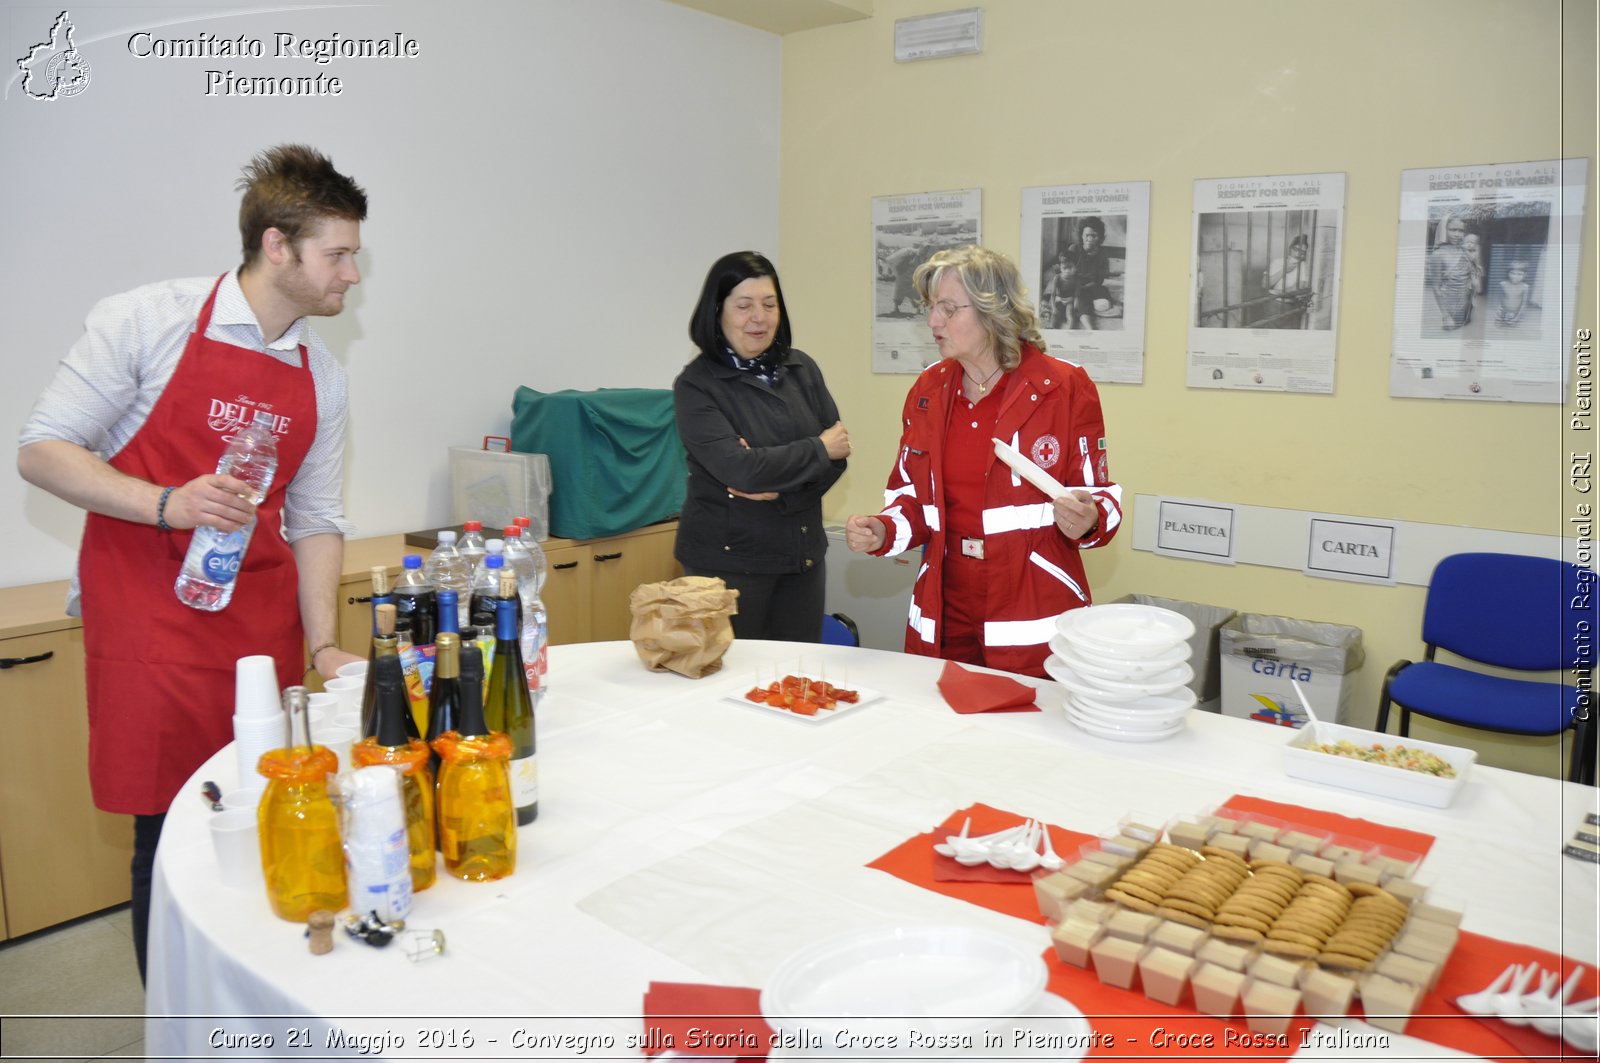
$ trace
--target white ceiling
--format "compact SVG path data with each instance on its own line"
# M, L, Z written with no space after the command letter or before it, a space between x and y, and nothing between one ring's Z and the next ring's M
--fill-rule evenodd
M873 15L873 0L670 0L681 5L780 35L869 18Z

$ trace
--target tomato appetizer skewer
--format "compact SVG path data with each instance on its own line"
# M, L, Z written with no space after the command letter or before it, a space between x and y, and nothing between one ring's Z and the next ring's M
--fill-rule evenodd
M841 703L853 704L859 702L859 692L836 687L824 681L788 674L780 681L775 681L764 687L756 686L743 696L750 701L808 716L814 716L821 710L833 710Z

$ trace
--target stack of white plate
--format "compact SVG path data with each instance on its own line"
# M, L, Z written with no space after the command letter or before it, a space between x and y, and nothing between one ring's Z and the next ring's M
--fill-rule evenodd
M1056 620L1058 634L1048 643L1053 653L1045 662L1046 671L1065 689L1065 712L1075 725L1096 736L1123 741L1149 741L1168 737L1183 729L1185 716L1193 709L1197 698L1187 685L1194 675L1187 663L1194 626L1191 620L1171 610L1136 604L1112 604L1067 611Z

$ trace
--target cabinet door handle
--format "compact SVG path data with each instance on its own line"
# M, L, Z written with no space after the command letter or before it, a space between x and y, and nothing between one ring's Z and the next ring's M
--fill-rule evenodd
M576 568L579 562L574 561L572 562L554 564L550 567L554 570L564 570Z
M372 597L370 596L362 596L358 597L347 597L347 604L355 605L353 604L371 603Z
M595 554L593 559L597 562L603 562L611 560L619 559L624 555L620 552L606 554Z
M33 656L17 658L6 658L0 659L0 670L9 669L15 666L37 663L51 659L54 655L52 650Z

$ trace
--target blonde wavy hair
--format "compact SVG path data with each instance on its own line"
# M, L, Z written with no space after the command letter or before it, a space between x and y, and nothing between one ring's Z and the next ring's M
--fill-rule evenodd
M1029 342L1042 351L1045 346L1017 266L1005 255L977 245L966 245L936 253L916 269L912 281L925 306L933 301L931 294L947 271L954 270L963 285L1004 371L1014 369L1020 364L1022 343Z

